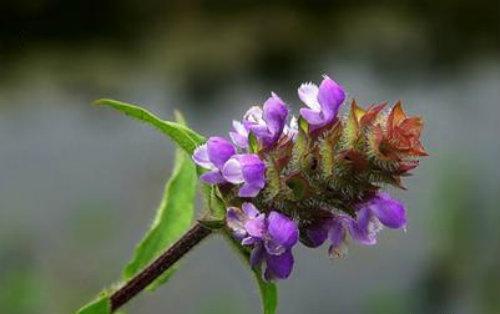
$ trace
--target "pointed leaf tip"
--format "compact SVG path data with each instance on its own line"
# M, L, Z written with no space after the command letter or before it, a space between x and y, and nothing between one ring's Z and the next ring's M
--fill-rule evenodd
M162 120L147 110L139 106L107 98L102 98L93 102L94 105L104 106L108 106L113 108L140 121L145 122L153 126L172 139L172 140L189 154L192 154L196 147L206 142L204 137L193 130L180 123Z

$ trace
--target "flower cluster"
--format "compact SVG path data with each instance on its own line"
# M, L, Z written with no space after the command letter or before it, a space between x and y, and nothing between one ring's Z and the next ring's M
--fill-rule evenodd
M299 241L309 247L317 247L328 241L330 256L342 256L348 239L364 245L372 245L376 243L378 232L384 227L395 229L405 228L407 222L405 206L380 189L383 185L391 185L402 188L401 177L406 176L418 165L418 157L427 155L420 141L423 124L420 117L407 117L399 101L392 109L385 111L386 103L375 104L363 109L352 100L350 111L343 117L338 116L339 111L346 98L345 89L325 74L319 86L312 83L304 83L298 89L298 96L306 106L300 109L300 118L292 117L288 123L289 110L283 100L273 92L261 107L251 107L243 117L242 121L233 121L233 130L229 132L230 141L220 137L212 137L194 152L193 159L197 165L207 170L201 177L204 182L212 185L223 200L227 209L225 225L249 252L251 265L257 267L266 264L264 275L266 280L283 279L289 276L293 267L292 247Z

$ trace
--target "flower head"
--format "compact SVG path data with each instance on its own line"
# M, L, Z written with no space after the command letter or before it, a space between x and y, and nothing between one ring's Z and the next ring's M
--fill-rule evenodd
M251 246L252 250L250 260L252 267L259 267L264 261L266 265L264 276L266 280L280 279L284 279L288 277L292 270L294 262L293 256L291 250L298 240L298 228L295 222L291 220L286 216L275 211L271 211L268 216L258 211L252 203L243 203L242 208L230 207L227 211L227 224L233 231L236 237L241 240L242 245Z
M330 255L343 256L348 239L366 245L374 245L377 241L377 234L383 228L400 229L406 226L406 210L402 203L380 190L385 183L402 188L402 179L419 164L418 157L426 155L420 140L423 123L419 117L407 117L398 102L388 114L383 111L387 103L381 103L362 108L353 100L349 114L338 118L338 111L346 96L343 88L326 75L318 86L311 83L302 84L298 90L299 97L308 107L300 109L300 120L293 118L287 123L288 109L284 102L273 92L262 107L250 107L242 121L233 121L233 131L229 133L235 146L222 138L214 137L194 152L193 159L197 164L209 170L201 179L212 184L225 183L210 192L208 205L216 196L227 210L226 224L243 246L251 248L250 262L255 267L266 264L265 276L267 280L288 278L293 267L292 247L296 244L300 233L300 240L304 245L315 248L328 241ZM214 209L213 216L219 223L220 211ZM261 212L252 204L258 204Z
M248 137L251 131L263 147L269 147L276 143L282 134L286 123L286 119L288 114L288 110L286 104L273 92L272 96L267 99L262 108L255 106L250 108L245 115L242 122L237 121L233 121L233 125L234 131L230 132L230 137L236 145L242 148L248 148Z
M265 175L266 166L262 160L255 154L239 154L231 157L225 164L222 170L223 178L227 181L234 184L241 184L238 195L241 197L255 197L266 184Z
M207 143L197 148L194 152L192 157L194 162L201 167L210 170L201 176L201 179L207 183L212 184L217 184L225 182L221 172L227 160L236 153L236 149L230 142L223 138L219 137L210 137L207 142Z
M345 93L343 87L334 81L329 76L324 75L324 78L319 87L312 83L304 83L299 87L298 92L299 97L308 108L301 108L300 113L305 120L314 128L319 128L329 124L335 120L340 106L345 101Z

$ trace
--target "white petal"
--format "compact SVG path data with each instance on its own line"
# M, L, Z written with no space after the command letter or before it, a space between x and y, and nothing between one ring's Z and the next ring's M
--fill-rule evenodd
M241 135L245 137L248 137L248 131L247 131L242 123L238 121L234 120L233 121L233 127L236 132Z
M298 92L299 98L310 108L314 110L320 111L321 107L319 103L317 98L319 89L318 90L318 86L312 83L304 83L299 87Z
M192 157L194 162L200 166L207 169L213 169L214 165L210 162L208 154L207 144L204 144L197 148L196 148L194 152Z
M263 112L261 107L257 106L252 106L246 113L244 116L244 120L260 125L266 125L265 121L263 119Z
M239 184L244 182L244 181L241 164L235 159L231 157L225 164L222 172L224 177L227 181L232 183L235 184Z

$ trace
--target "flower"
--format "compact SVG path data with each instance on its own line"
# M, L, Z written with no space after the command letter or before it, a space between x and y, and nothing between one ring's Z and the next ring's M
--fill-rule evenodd
M346 215L333 215L308 226L302 230L301 237L302 242L307 246L314 248L321 246L327 239L330 241L329 252L330 255L336 254L337 255L342 255L339 249L344 242L346 235L346 225L353 219Z
M266 167L263 161L255 154L238 154L231 157L225 164L222 170L223 178L227 181L234 184L243 184L240 188L238 194L241 197L255 197L266 184L265 175Z
M359 205L356 214L356 219L351 220L348 226L352 238L358 242L367 245L371 245L376 244L376 236L383 226L394 229L404 228L406 225L406 212L403 204L400 202L394 199L387 193L380 192L368 201Z
M331 123L336 117L340 106L345 99L345 93L343 87L341 86L325 74L319 87L312 83L305 83L300 86L298 90L299 98L306 104L308 108L301 108L300 113L305 120L315 129L322 127Z
M291 249L298 242L298 228L295 222L286 216L275 211L271 211L267 216L259 211L252 203L243 203L241 209L236 207L231 207L227 209L227 224L233 231L236 238L240 240L242 245L248 246L252 247L250 258L251 267L258 267L265 261L266 267L264 278L269 281L276 279L286 279L290 274L293 268L294 261Z
M328 239L330 242L329 253L338 255L342 254L340 249L344 242L348 231L354 241L367 245L372 245L376 244L376 234L385 226L394 229L402 228L406 226L406 215L404 205L392 198L386 193L380 192L368 201L358 205L356 213L356 218L343 214L332 214L315 223L309 225L301 229L301 242L307 246L314 248L320 246Z
M236 149L230 142L223 138L219 137L210 137L207 142L207 143L197 148L194 152L192 158L195 163L201 167L210 170L201 176L201 179L207 183L212 184L217 184L225 182L221 172L226 162L236 153Z
M251 131L263 147L270 147L279 139L284 129L288 112L286 104L273 92L272 96L268 98L264 104L262 109L257 106L251 107L245 114L242 122L237 121L233 121L233 126L234 130L229 133L232 140L239 147L244 148L248 148L248 137Z

